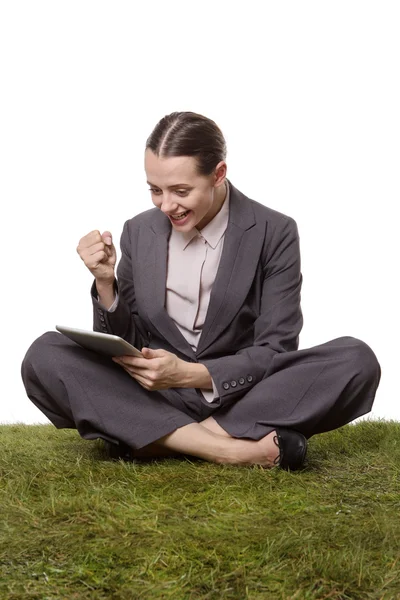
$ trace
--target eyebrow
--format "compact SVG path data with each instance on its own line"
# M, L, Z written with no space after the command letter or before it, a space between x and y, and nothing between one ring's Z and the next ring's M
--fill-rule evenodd
M192 187L191 186L187 184L182 183L180 184L176 184L169 186L168 185L168 189L179 188L183 187L188 188ZM156 185L151 183L152 182L147 181L148 184L154 187L160 187Z

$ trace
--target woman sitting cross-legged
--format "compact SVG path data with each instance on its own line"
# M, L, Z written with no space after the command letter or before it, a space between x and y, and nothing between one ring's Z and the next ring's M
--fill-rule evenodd
M304 465L308 437L337 428L370 411L380 379L380 367L374 352L364 341L350 336L340 337L307 349L297 350L303 322L300 301L302 281L298 230L294 219L246 196L227 179L226 144L220 128L210 119L192 112L177 112L162 118L146 141L145 170L154 207L126 220L120 240L121 256L115 273L117 255L111 232L92 231L80 239L77 251L94 278L91 290L95 331L118 335L142 351L144 358L127 356L110 358L86 349L57 332L46 332L32 343L23 360L22 377L28 396L57 428L76 428L85 439L103 438L110 446L112 455L133 458L190 454L212 462L298 469Z

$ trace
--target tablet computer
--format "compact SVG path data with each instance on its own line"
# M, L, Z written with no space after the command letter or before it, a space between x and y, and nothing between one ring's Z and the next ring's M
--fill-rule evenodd
M99 353L110 357L128 355L140 357L144 358L143 353L119 336L87 330L78 329L60 325L56 325L56 329L61 333L81 346Z

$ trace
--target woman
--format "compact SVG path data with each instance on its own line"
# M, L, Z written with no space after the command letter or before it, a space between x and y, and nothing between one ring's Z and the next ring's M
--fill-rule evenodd
M107 358L84 349L57 332L47 332L32 343L23 361L22 375L28 396L56 427L76 428L84 439L104 438L115 457L143 457L187 454L218 463L299 469L304 463L308 438L315 434L335 429L370 411L380 379L380 367L375 355L367 343L352 337L341 337L311 348L298 350L298 341L303 322L300 301L301 283L299 240L295 220L246 197L227 179L226 146L222 132L212 120L193 112L179 112L162 118L146 142L145 169L154 207L125 222L120 242L122 254L115 277L116 252L110 232L91 231L81 239L76 250L95 278L91 290L94 313L94 330L121 336L142 351L144 357Z

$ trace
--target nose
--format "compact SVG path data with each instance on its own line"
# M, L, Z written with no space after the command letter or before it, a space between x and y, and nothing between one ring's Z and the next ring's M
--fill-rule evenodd
M164 213L169 214L173 214L177 212L178 205L175 200L171 198L172 197L168 194L163 194L160 208Z

